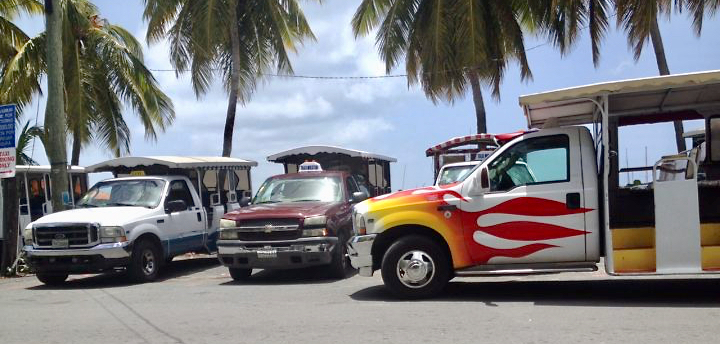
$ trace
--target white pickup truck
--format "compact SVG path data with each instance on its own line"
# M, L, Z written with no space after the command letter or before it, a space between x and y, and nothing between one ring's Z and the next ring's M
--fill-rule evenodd
M239 208L238 196L250 195L250 168L258 164L253 161L229 158L179 157L124 157L87 167L88 172L112 172L117 177L97 182L77 203L75 209L50 214L31 223L24 229L25 247L29 263L35 270L40 281L47 284L58 284L64 282L69 274L100 272L125 268L133 280L142 282L155 280L162 265L174 257L188 252L215 251L220 218L225 212Z

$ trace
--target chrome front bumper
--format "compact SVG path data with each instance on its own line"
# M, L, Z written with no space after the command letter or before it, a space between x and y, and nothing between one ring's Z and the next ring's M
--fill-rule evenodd
M57 249L40 249L30 245L23 247L29 258L36 257L54 257L77 256L95 256L99 255L106 259L111 259L130 258L130 242L123 242L121 243L114 243L100 244L89 248Z
M367 277L371 277L373 273L373 259L371 253L371 251L376 234L365 235L353 236L349 241L347 245L348 253L352 266L359 270L359 275Z

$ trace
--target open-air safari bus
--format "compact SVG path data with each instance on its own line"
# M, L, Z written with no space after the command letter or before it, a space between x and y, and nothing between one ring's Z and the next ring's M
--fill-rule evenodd
M299 166L307 161L314 161L319 163L324 171L344 171L352 174L361 183L360 187L372 197L391 192L390 163L398 161L394 158L374 153L331 146L314 145L287 150L267 157L267 161L284 164L284 173L295 173L299 171Z
M19 212L19 216L18 221L20 229L24 228L29 223L43 216L53 212L51 197L51 192L52 184L50 178L50 166L16 165L16 176L18 184ZM87 173L84 167L76 166L68 166L70 204L74 204L88 189L88 182Z
M586 86L520 97L520 101L531 128L576 125L593 125L601 184L600 192L602 209L601 224L606 271L611 274L643 273L649 274L698 273L720 271L720 71L705 72L647 78ZM670 152L652 166L635 170L652 170L652 182L646 187L623 187L620 183L618 127L634 125L671 122L676 120L704 120L707 139L690 150L677 154Z

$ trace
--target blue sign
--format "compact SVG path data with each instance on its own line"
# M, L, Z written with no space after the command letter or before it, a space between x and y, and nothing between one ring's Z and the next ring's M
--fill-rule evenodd
M16 148L15 135L16 111L16 105L0 105L0 149L5 148Z

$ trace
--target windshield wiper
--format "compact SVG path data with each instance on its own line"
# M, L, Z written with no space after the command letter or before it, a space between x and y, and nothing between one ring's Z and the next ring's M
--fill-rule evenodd
M140 206L140 205L125 203L116 202L112 203L107 203L106 206Z
M258 204L275 203L279 203L282 201L272 200L268 200L270 201L264 201L255 203L253 204Z
M98 207L97 205L89 204L79 204L76 206L81 207Z
M302 199L298 200L294 200L293 202L320 202L323 200L317 199Z

